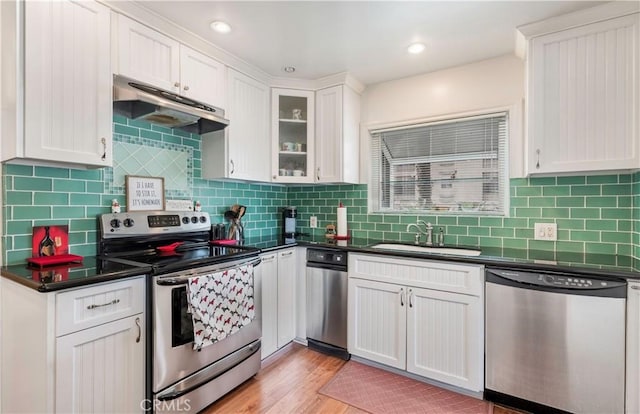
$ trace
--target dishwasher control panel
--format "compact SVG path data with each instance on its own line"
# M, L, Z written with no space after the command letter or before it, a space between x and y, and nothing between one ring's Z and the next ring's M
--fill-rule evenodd
M554 287L568 289L582 289L586 290L599 289L607 289L626 285L625 281L609 280L587 277L582 275L542 273L499 269L491 269L487 271L499 277L516 282L532 285Z
M543 282L543 284L550 285L566 287L579 287L585 288L604 287L608 287L609 282L600 280L587 279L582 277L574 276L575 277L561 276L557 276L545 274L546 275L541 274L537 276L539 281Z
M347 266L347 252L343 251L334 250L326 249L319 249L307 249L307 262L310 263L326 264L342 266Z

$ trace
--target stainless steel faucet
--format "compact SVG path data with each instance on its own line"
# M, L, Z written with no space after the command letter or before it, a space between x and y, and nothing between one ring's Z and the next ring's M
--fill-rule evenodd
M420 228L418 224L414 223L407 224L406 231L409 232L411 227L415 227L416 229L415 239L414 243L417 245L421 244L420 243L420 238L421 234L425 234L424 233Z
M426 237L425 246L433 246L433 228L431 223L426 223L422 220L418 220L417 223L411 223L407 225L406 231L409 232L412 227L415 227L416 231L414 244L419 245L420 243L420 238L423 233ZM423 225L426 229L424 231L419 225Z
M425 230L424 234L426 235L426 240L425 245L428 246L432 246L433 244L433 228L431 223L426 223L422 220L418 220L418 224L421 224L425 226Z

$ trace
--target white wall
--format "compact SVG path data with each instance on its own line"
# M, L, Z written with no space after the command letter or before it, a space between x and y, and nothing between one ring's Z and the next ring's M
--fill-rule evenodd
M524 177L523 160L524 143L523 138L523 107L525 87L525 62L514 55L506 55L496 58L444 70L367 86L362 96L361 131L361 182L368 182L369 172L369 130L395 125L415 123L432 119L444 118L494 109L512 109L509 147L510 157L510 177Z

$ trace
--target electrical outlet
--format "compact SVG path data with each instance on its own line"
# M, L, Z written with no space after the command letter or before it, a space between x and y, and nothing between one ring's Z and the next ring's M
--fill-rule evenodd
M535 240L557 241L557 223L535 223Z
M316 228L318 227L317 218L316 216L310 216L310 228Z

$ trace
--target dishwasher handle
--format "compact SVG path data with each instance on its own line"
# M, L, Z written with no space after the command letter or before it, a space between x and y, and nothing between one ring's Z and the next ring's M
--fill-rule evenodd
M306 265L307 268L311 268L324 269L338 271L343 272L347 272L348 269L346 265L338 265L326 263L311 262L307 262Z

